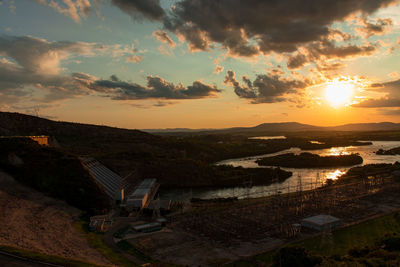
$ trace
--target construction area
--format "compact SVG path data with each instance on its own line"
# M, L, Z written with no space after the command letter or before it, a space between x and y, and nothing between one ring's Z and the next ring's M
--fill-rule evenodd
M184 207L185 211L168 217L169 223L167 228L159 232L129 240L137 249L148 255L157 259L181 264L190 265L197 263L207 265L220 259L236 260L242 257L254 255L274 248L288 242L316 234L321 231L325 233L342 226L346 226L400 209L400 182L391 173L383 173L363 179L354 179L348 182L325 186L320 188L283 195L278 194L270 197L229 202L199 202L188 204ZM313 223L315 227L307 227L307 221ZM322 226L325 221L328 227Z

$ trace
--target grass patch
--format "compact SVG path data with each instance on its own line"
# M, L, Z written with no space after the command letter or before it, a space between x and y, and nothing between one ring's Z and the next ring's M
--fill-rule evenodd
M379 240L388 235L396 234L400 232L400 213L397 212L377 218L355 225L338 230L332 233L332 243L321 246L322 237L317 237L300 242L295 245L297 245L324 256L341 255L345 255L351 248L360 248L374 245Z
M376 245L376 243L388 236L397 235L400 233L400 212L396 212L391 214L380 217L355 225L334 231L331 237L331 242L325 242L321 246L322 236L315 237L298 242L283 246L284 247L290 246L291 247L295 246L302 247L311 252L317 255L328 257L341 257L346 255L351 249L368 247L372 247ZM261 262L268 265L272 264L274 255L278 252L280 248L261 254L255 256L248 260L242 260L227 265L230 266L256 266L251 262Z
M133 255L134 256L139 259L143 260L143 261L151 263L156 262L150 257L144 254L140 251L138 250L132 245L128 242L124 240L123 240L117 243L117 245L118 247L129 254Z
M86 262L78 260L66 258L59 256L54 255L44 254L38 252L12 247L10 246L0 245L0 250L4 251L17 256L28 258L37 261L42 261L48 263L56 264L64 266L78 267L101 266L103 265L97 265L93 263Z
M126 226L126 227L120 229L116 232L115 232L113 236L115 237L113 238L122 238L129 229L130 231L130 226Z
M121 265L124 266L135 266L132 262L128 260L124 257L120 253L116 252L105 244L104 245L103 238L103 233L91 232L88 231L88 223L85 221L80 220L75 223L75 227L81 232L85 234L86 238L91 246L98 251L103 255L110 261L115 264Z

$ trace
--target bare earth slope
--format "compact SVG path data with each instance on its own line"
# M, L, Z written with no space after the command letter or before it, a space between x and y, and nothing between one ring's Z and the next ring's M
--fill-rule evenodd
M39 252L54 255L86 261L104 265L110 265L110 262L96 250L90 247L84 236L73 227L73 223L80 214L79 210L68 205L64 202L48 197L34 190L24 186L17 182L11 177L0 170L0 245L6 245Z

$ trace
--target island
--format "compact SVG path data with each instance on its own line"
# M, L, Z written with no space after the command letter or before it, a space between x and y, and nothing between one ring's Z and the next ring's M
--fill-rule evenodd
M343 155L331 156L319 156L319 155L306 152L297 155L293 153L288 153L280 155L269 157L265 157L256 161L258 165L263 166L275 166L295 168L315 168L332 167L351 166L361 164L363 161L362 157L358 154Z
M378 155L399 155L400 153L400 147L396 147L391 149L386 150L380 149L379 150L375 152Z

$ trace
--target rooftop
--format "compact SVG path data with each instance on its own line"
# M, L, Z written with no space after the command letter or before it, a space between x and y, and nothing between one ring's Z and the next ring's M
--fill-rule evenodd
M326 215L320 214L322 215L318 215L306 218L301 221L304 222L305 222L320 226L333 223L338 222L341 220L337 218L330 215Z

